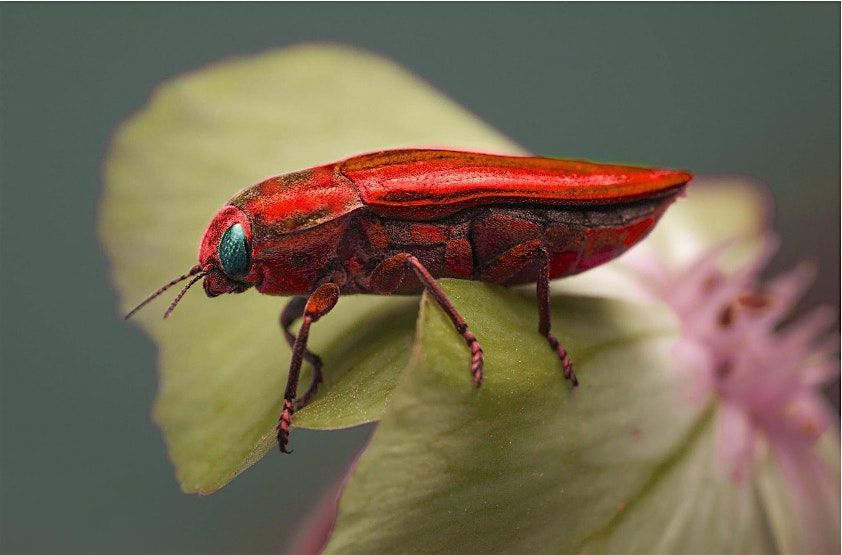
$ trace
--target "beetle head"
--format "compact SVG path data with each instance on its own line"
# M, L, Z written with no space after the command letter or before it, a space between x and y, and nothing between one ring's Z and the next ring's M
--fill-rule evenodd
M252 260L251 225L245 213L233 206L227 205L216 214L205 231L201 241L199 252L199 262L186 273L159 288L126 315L128 319L141 308L175 284L190 278L189 282L182 289L164 313L164 318L168 317L188 289L203 277L206 295L213 297L226 293L240 293L254 285L258 280L257 272Z
M244 212L235 206L227 205L215 215L204 233L199 250L199 265L206 274L203 285L207 296L213 297L226 293L241 293L256 283L257 277L252 254L252 235L250 222Z

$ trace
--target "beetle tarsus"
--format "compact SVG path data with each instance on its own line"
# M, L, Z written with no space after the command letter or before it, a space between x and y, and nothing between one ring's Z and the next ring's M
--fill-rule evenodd
M481 358L479 363L472 364L471 373L472 371L472 380L474 384L477 388L481 387L484 377L483 372L483 363Z
M465 328L462 334L471 352L471 368L472 381L476 387L481 387L484 376L484 364L483 351L474 334Z
M572 361L566 349L562 346L554 335L548 331L544 334L550 346L557 354L562 364L562 368L565 379L569 380L572 387L577 387L579 384L574 369Z
M283 453L289 454L293 451L287 449L290 433L290 424L292 415L295 410L293 404L289 399L284 399L284 407L277 426L276 427L279 450Z

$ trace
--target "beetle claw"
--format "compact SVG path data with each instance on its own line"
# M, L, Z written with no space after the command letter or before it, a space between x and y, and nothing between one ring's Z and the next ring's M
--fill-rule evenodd
M578 387L579 383L573 367L571 363L569 367L565 367L564 372L564 377L570 381L572 387L574 388Z
M286 454L292 454L293 450L287 448L289 441L289 435L288 431L281 429L280 426L276 429L278 430L277 437L278 443L278 447L280 452Z
M289 454L293 450L288 450L287 446L289 442L290 430L290 421L292 414L292 402L288 400L284 401L285 406L282 414L276 427L279 450L283 453Z
M472 358L471 372L473 384L478 388L482 385L484 374L483 370L484 368L484 363L481 348Z
M467 341L472 354L471 361L471 370L472 380L476 388L477 387L481 387L484 375L484 361L483 352L481 347L473 334L466 330L463 334Z

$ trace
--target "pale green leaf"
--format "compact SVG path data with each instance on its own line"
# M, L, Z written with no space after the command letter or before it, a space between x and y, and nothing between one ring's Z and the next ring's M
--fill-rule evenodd
M425 297L419 322L419 341L411 365L403 373L389 407L341 498L338 523L326 553L746 553L772 550L765 517L751 488L736 488L716 465L713 443L715 404L688 398L693 377L677 368L670 352L676 325L661 305L642 306L616 300L553 297L553 327L573 357L582 385L573 392L561 377L559 361L538 332L533 294L445 279L443 286L486 349L486 383L478 390L471 387L468 371L468 351L441 310Z
M100 232L124 312L150 292L195 264L198 240L213 215L237 191L269 176L336 160L364 151L405 146L433 145L504 151L518 150L515 145L413 75L381 57L340 46L304 45L246 58L229 60L162 84L145 107L117 130L109 147L105 164L105 189L100 211ZM160 317L170 296L144 309L135 319L158 345L161 380L153 416L161 428L181 486L187 492L212 493L271 449L290 355L276 322L284 301L250 292L208 300L198 287L187 295L172 317L163 323ZM316 428L346 427L377 419L410 350L418 299L343 297L333 313L313 327L311 346L325 359L326 383L318 400L295 416L295 425Z

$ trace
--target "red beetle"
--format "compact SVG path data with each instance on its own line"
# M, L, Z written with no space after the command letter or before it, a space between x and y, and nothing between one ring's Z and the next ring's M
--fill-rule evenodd
M560 358L564 376L575 386L577 381L569 355L551 332L549 280L575 274L615 258L646 236L693 176L685 172L534 157L506 156L444 150L409 149L378 152L265 180L239 193L215 215L202 238L197 266L156 291L129 313L128 317L172 285L192 277L164 313L167 317L190 286L203 277L207 296L242 292L253 286L263 294L293 296L280 317L283 332L293 351L283 409L277 429L280 450L286 453L292 412L308 403L322 381L321 360L305 348L310 325L332 309L341 294L417 294L426 288L448 315L471 351L470 371L477 387L483 379L483 352L477 339L434 279L448 277L508 285L536 282L540 332ZM295 399L300 368L304 358L314 366L313 381L304 395ZM304 317L296 337L289 328L298 317Z

